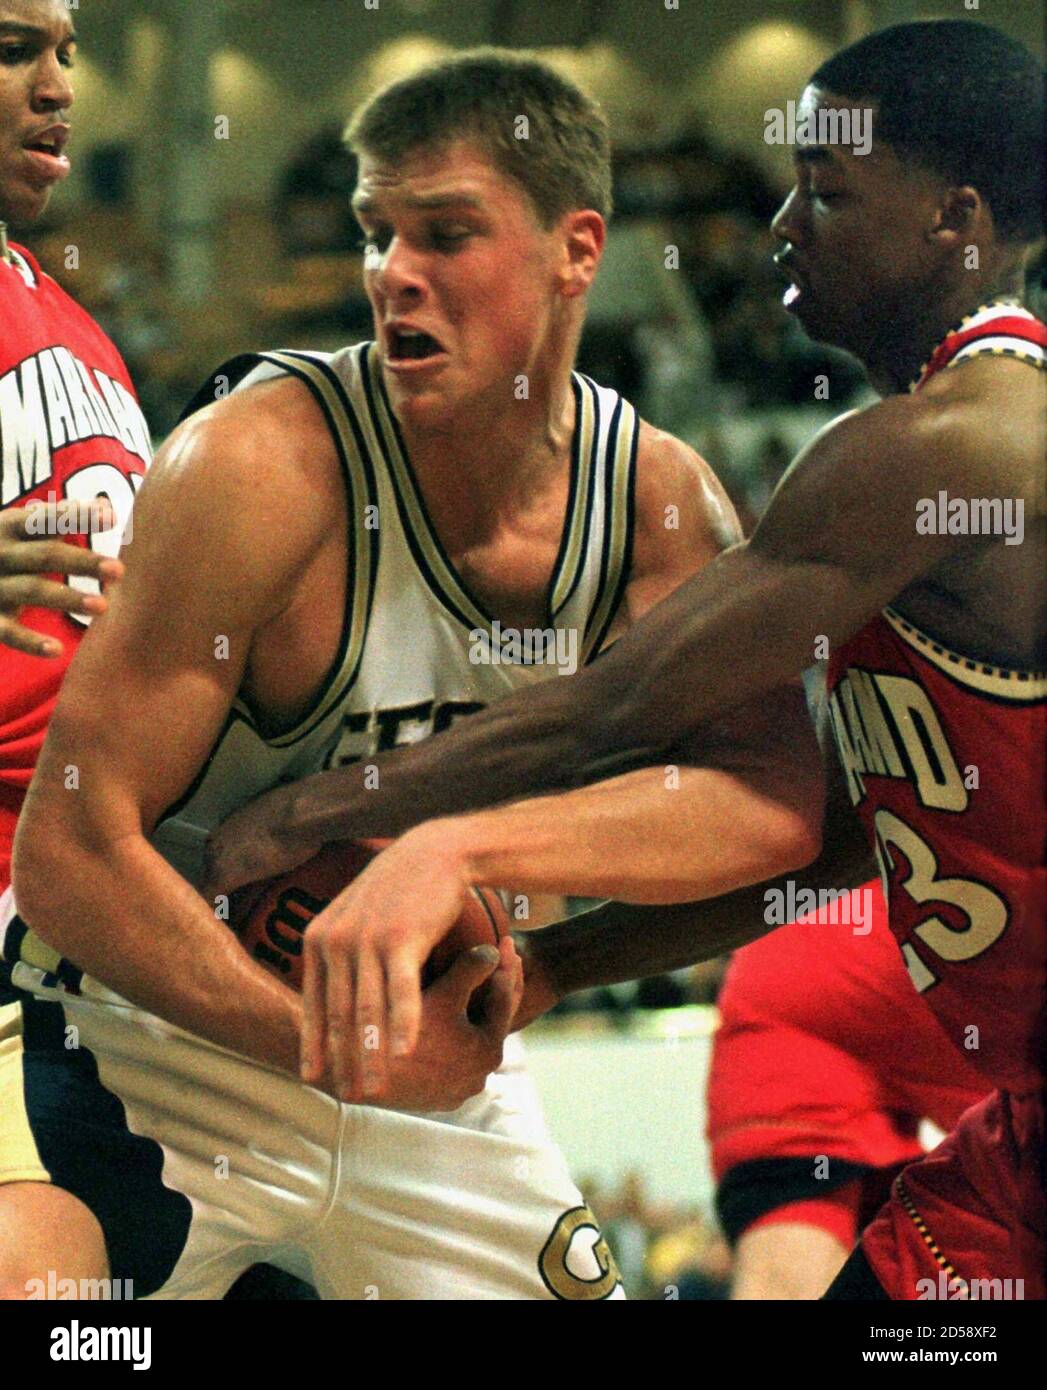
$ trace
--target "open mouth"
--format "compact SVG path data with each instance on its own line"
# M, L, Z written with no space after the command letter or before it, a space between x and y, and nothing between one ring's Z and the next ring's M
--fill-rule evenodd
M394 329L389 332L389 343L388 360L393 361L422 361L443 354L445 350L439 342L429 334L416 330Z

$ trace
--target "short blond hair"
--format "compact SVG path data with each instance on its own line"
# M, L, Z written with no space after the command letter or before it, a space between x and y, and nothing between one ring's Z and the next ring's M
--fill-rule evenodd
M394 164L418 149L444 147L458 139L474 140L503 175L515 181L529 196L541 223L548 229L566 212L592 208L608 219L613 209L609 124L596 101L539 59L496 48L477 48L425 67L413 76L389 84L368 100L352 119L345 135L351 151Z

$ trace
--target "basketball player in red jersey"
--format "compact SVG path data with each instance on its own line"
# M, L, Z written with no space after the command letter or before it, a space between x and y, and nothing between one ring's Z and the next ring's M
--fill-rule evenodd
M0 903L8 890L15 826L63 678L89 620L108 606L100 585L123 574L116 556L121 529L150 456L149 438L127 371L115 347L85 312L38 265L28 250L7 240L7 225L29 226L43 214L55 186L68 174L69 110L75 100L70 74L77 44L68 6L60 0L0 0L0 597ZM63 1278L95 1277L105 1266L104 1242L96 1219L74 1196L26 1171L19 1182L0 1185L0 1241L17 1228L25 1256L33 1261L33 1231L52 1230L47 1259ZM8 1057L20 1047L20 1011L0 978L0 1047ZM5 1146L0 1142L0 1176L7 1178Z
M577 678L497 704L446 736L388 759L379 804L352 766L270 800L231 832L242 858L246 826L271 853L261 872L336 835L392 833L420 819L592 779L629 756L648 755L811 662L819 637L831 645L830 711L850 792L882 864L891 925L912 979L948 1035L997 1089L937 1151L908 1172L837 1283L841 1293L919 1298L940 1273L959 1294L977 1278L1021 1280L1025 1298L1044 1295L1042 1177L1046 871L1044 865L1047 630L1042 580L1047 564L1047 502L1043 482L1046 329L1020 305L1025 260L1043 230L1043 69L1024 48L984 25L944 21L895 26L846 49L820 68L803 94L796 184L775 220L789 307L812 336L854 352L884 399L831 425L795 461L752 538L721 555ZM543 846L528 832L529 808L522 805L426 824L407 834L341 896L307 934L306 1071L328 1065L335 1054L380 1093L386 1048L362 1055L358 1023L377 1023L393 1054L410 1051L418 1024L418 970L473 882L542 882ZM872 150L832 141L864 113L872 116Z

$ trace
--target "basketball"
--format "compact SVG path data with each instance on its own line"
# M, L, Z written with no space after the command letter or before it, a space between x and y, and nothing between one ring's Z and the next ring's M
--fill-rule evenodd
M314 858L286 874L261 884L250 885L233 895L230 907L230 925L252 957L295 990L301 990L303 973L303 934L310 923L371 861L384 846L383 842L347 842L326 845ZM509 927L502 901L492 892L476 888L464 912L444 938L435 947L424 967L422 978L423 988L445 973L459 954L481 944L497 945Z

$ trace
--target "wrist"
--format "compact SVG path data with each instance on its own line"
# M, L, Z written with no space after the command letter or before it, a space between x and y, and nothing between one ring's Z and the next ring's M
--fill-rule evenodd
M477 867L470 852L469 818L462 816L428 821L405 832L397 843L419 861L423 872L437 871L454 877L467 888L481 885L481 880L475 876Z

